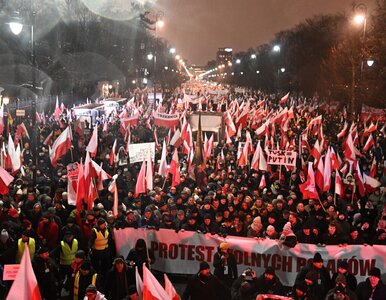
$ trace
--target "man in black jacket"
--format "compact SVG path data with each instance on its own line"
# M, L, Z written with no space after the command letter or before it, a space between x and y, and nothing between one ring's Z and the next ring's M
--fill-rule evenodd
M370 299L375 300L382 300L386 299L386 288L384 284L382 283L381 278L381 272L379 268L374 267L370 270L369 274L369 278L368 278L364 281L358 284L358 286L355 293L356 293L357 297L358 300L366 300Z
M214 267L214 274L226 285L230 288L232 286L234 279L235 281L238 277L237 262L234 254L229 251L229 243L224 242L219 245L218 250L214 255L213 265Z
M231 300L229 289L214 275L210 274L210 265L204 261L200 263L199 272L193 276L189 279L182 297L182 300Z
M306 279L306 275L311 271L314 271L316 275L316 283L320 289L321 291L321 296L323 300L327 293L331 288L332 287L331 283L331 279L330 274L326 267L323 266L323 260L320 254L321 253L316 252L314 256L313 261L301 269L296 278L295 283L299 283L304 281Z
M275 275L275 270L271 267L267 267L265 271L257 280L258 293L261 294L267 294L284 295L284 289L282 283L281 283L279 278Z

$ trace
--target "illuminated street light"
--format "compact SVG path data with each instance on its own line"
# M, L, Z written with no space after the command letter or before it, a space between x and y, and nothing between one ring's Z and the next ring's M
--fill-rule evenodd
M364 23L366 19L365 15L361 14L357 14L359 15L355 15L353 20L354 20L355 23L359 25L363 24Z
M154 57L152 53L149 53L147 56L148 61L149 60L153 60L153 56Z
M281 49L279 45L274 45L273 50L275 52L280 52Z
M283 73L284 73L286 69L283 67L279 70Z
M259 74L261 72L258 70L256 70L256 73Z
M228 66L232 66L232 62L230 61L228 61Z
M11 22L10 21L9 26L11 30L14 35L19 35L21 32L23 28L23 24L19 22Z
M176 48L172 47L171 49L170 47L169 53L174 54L175 54L176 50Z
M367 64L369 67L373 66L373 65L375 61L373 59L369 59L367 60Z
M175 58L176 60L180 60L181 56L180 58L180 55L176 55Z
M251 54L250 58L251 56L251 59L256 59L256 54Z
M165 24L163 20L158 20L156 24L158 28L163 28Z
M132 84L136 84L136 80L132 80Z
M238 64L242 63L241 62L241 60L240 59L236 59L235 63Z

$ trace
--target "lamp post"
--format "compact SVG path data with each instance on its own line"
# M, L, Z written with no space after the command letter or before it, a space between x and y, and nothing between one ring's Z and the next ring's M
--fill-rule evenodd
M363 26L362 35L362 41L360 41L360 58L361 62L360 67L360 77L362 77L364 62L362 53L363 51L366 37L367 19L367 7L364 3L360 3L353 6L354 15L353 20L354 24ZM355 59L352 59L351 66L352 70L351 94L351 113L355 113L356 103L356 64Z
M32 140L33 168L33 185L35 189L36 183L36 173L37 161L38 141L37 137L36 120L36 104L37 98L35 93L36 91L36 64L35 47L34 30L35 20L36 14L32 6L32 2L31 0L30 16L29 14L30 22L29 26L30 28L30 45L31 49L30 53L31 63L31 73L33 98L31 103L32 109ZM20 17L12 20L9 24L10 29L14 35L19 35L22 31L25 24L22 23Z

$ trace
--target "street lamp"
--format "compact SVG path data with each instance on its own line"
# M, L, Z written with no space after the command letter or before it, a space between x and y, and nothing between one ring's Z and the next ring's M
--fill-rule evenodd
M241 62L241 59L236 59L235 63L238 64L242 63Z
M274 45L273 50L275 52L280 52L281 49L279 45Z
M286 69L283 67L279 69L281 70L280 71L283 73L284 73Z
M176 48L173 47L169 49L169 53L174 54L176 53Z
M372 67L375 61L372 59L368 59L367 62L368 67Z
M33 97L31 104L32 108L32 139L33 159L32 157L33 163L33 185L35 189L36 183L36 177L37 155L38 147L37 142L38 144L36 125L36 98L35 94L36 90L36 76L35 71L36 67L35 46L34 34L35 16L36 14L32 6L32 0L31 5L29 12L30 12L30 25L29 23L30 31L30 38L31 50L30 54L31 58L31 70ZM14 17L9 24L10 29L15 36L19 35L23 29L25 24L22 23L22 19L18 17ZM16 12L17 16L20 13Z
M257 55L256 57L256 54L251 54L250 58L251 56L251 59L256 59Z
M154 57L152 53L149 53L147 56L148 61L149 60L153 60Z

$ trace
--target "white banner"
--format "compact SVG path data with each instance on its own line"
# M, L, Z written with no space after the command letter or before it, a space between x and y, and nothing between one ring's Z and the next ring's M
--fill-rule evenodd
M355 276L359 282L367 278L369 270L375 266L381 269L382 274L386 271L385 267L386 259L386 246L373 246L349 245L344 247L334 246L319 247L309 244L298 244L294 249L279 245L276 240L233 237L229 236L225 239L217 235L203 234L187 231L177 233L173 230L164 229L156 230L126 228L114 231L115 241L118 253L126 257L130 249L134 247L137 239L143 238L154 252L156 262L152 268L163 272L179 274L195 274L198 270L200 261L207 261L213 270L213 256L221 242L226 241L235 255L238 265L239 275L248 267L252 267L258 274L262 274L267 266L271 266L275 269L276 273L284 285L293 287L297 273L313 258L315 253L319 252L324 260L324 265L332 272L336 272L338 260L348 260L349 272Z
M268 150L267 153L267 163L271 165L279 165L292 166L296 166L296 161L297 153L293 151L281 150Z
M129 155L130 163L142 162L143 161L147 159L147 156L150 151L150 156L154 163L155 155L155 144L156 143L152 142L150 143L146 143L130 144L129 147Z

